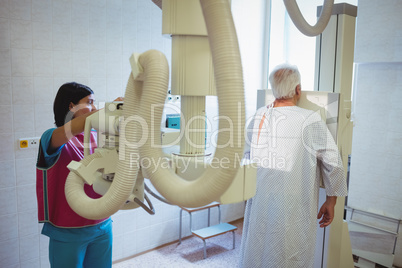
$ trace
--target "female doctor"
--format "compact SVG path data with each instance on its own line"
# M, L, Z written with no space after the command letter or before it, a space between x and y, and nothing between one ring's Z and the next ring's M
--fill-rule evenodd
M64 84L60 87L54 101L54 113L56 128L47 129L41 137L37 163L37 181L38 221L44 223L42 233L49 237L49 260L52 267L112 267L112 220L108 218L97 220L86 219L75 213L68 204L65 196L64 187L69 171L67 166L72 160L79 161L84 157L84 129L86 117L97 111L94 105L94 93L88 86L73 82ZM90 198L97 198L101 197L86 183L84 190ZM91 135L91 154L96 147L96 134L94 131Z

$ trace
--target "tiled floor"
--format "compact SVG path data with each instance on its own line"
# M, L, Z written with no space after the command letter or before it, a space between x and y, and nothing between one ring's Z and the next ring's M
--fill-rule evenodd
M243 222L242 219L231 223L239 228L235 232L235 249L232 249L233 243L233 237L232 233L228 233L206 240L207 250L207 258L203 260L203 244L202 240L194 236L183 240L181 244L175 243L162 247L120 262L114 263L112 268L128 268L139 267L143 268L162 267L170 268L181 267L194 267L225 268L229 267L233 268L238 266L242 227L243 227Z

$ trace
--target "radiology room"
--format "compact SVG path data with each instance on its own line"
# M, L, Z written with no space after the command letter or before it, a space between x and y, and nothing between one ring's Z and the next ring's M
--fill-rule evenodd
M395 0L90 0L0 0L0 223L0 268L87 267L306 267L351 268L402 267L402 240L400 236L402 221L402 64L402 1Z

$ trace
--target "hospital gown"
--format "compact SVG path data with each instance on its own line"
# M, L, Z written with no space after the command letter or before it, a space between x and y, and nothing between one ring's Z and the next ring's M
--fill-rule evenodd
M325 124L317 113L295 106L271 108L263 107L258 110L251 125L253 129L250 136L251 142L250 159L258 164L257 175L257 193L252 199L248 200L245 212L240 263L241 267L282 267L286 268L297 267L313 267L317 227L318 201L321 172L327 196L347 196L347 189L343 166L337 147Z

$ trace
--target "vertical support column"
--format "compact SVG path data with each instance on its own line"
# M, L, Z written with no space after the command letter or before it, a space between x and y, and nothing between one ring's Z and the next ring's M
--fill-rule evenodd
M181 95L181 110L184 118L181 122L180 130L183 134L180 143L180 154L183 156L203 155L205 151L205 96L210 95L216 95L215 83L212 60L212 56L209 45L205 22L203 16L199 0L164 0L162 3L163 26L162 30L164 34L169 34L172 38L172 75L171 90L173 95Z
M180 126L181 132L184 133L183 137L180 142L180 155L197 155L204 154L205 150L205 123L206 125L205 116L205 96L182 96L181 101L181 110L184 117L181 121Z
M343 3L334 5L332 16L327 28L317 39L315 90L340 93L338 123L336 141L341 154L345 171L348 171L348 157L351 152L352 124L350 121L351 105L351 97L353 70L354 40L355 36L355 24L357 13L357 7ZM345 201L345 197L339 197L335 209L335 218L329 228L329 238L328 245L324 246L323 263L323 267L335 267L339 268L348 267L353 267L353 262L347 223L343 220ZM318 7L317 14L319 15L322 7Z

